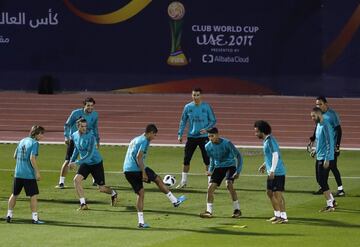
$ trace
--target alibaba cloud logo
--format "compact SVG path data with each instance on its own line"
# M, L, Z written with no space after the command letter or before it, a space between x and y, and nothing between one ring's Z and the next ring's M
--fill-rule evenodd
M214 58L213 55L209 54L203 54L202 58L202 62L205 63L212 63L214 62Z
M117 23L122 22L131 18L140 12L148 5L153 1L151 0L131 0L128 4L117 10L110 13L99 15L92 14L84 12L75 7L69 0L64 0L65 5L76 15L85 20L92 23L101 24L113 24Z

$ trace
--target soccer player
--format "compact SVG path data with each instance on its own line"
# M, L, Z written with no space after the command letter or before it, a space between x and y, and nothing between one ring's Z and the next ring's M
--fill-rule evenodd
M55 187L61 189L65 188L65 179L68 172L69 166L68 167L69 162L74 150L74 143L70 136L77 131L76 121L80 118L86 119L87 123L87 130L93 133L96 139L96 144L98 149L100 144L100 140L98 132L98 113L94 109L95 101L92 97L87 97L83 102L83 108L75 109L77 110L72 111L65 124L64 127L65 144L67 145L67 149L66 153L65 160L61 168L59 182L59 184Z
M215 126L214 128L208 130L208 136L210 141L206 144L205 148L210 159L210 163L208 172L208 176L211 176L207 194L207 207L206 212L200 213L200 217L205 218L213 218L213 211L214 193L216 189L220 186L224 178L226 179L226 185L232 199L234 211L233 210L232 218L239 218L241 214L240 206L236 191L235 190L233 184L235 179L237 179L242 169L243 161L240 153L238 149L234 146L230 140L220 137L218 130Z
M336 196L345 196L345 191L344 191L340 172L337 166L337 160L340 153L340 148L342 133L342 129L340 124L340 120L338 114L332 109L328 105L327 99L323 96L316 97L316 106L320 108L323 114L323 118L328 121L332 128L334 133L334 139L335 147L334 160L330 168L335 178L338 187L337 191ZM314 143L315 139L316 128L315 128L313 136L310 137L310 147L312 147ZM321 188L313 194L322 194ZM316 173L317 182L319 183L318 174ZM315 166L316 172L317 170Z
M96 146L96 138L91 131L87 131L87 119L81 118L76 121L78 131L72 134L71 138L74 143L74 151L71 157L69 165L70 168L74 168L76 164L79 165L78 171L74 178L74 186L80 201L80 206L79 210L87 210L88 208L85 198L84 194L84 190L82 186L82 181L86 179L90 173L92 175L97 185L98 185L99 191L107 194L111 194L111 205L114 206L116 205L117 197L117 192L109 187L105 185L105 177L104 173L103 160ZM78 160L75 159L79 156Z
M126 178L132 187L137 196L136 206L138 214L138 228L149 228L149 225L144 222L143 207L144 209L144 193L143 182L149 183L153 182L159 187L160 191L164 193L173 205L174 207L178 207L186 198L183 196L178 197L177 199L163 182L160 176L157 175L151 168L147 167L144 163L148 150L150 143L156 136L158 131L157 127L153 124L146 125L145 133L139 136L134 138L130 143L126 154L123 166L123 170Z
M267 195L271 202L274 210L274 217L267 220L274 224L278 224L287 223L288 220L285 208L285 200L283 194L285 187L285 177L286 173L285 168L277 141L271 133L272 133L271 127L267 121L259 120L254 123L255 136L262 140L263 140L263 144L264 162L259 168L259 172L264 173L266 169L268 177L267 178Z
M18 145L15 151L14 156L16 163L13 187L13 191L8 201L8 211L6 219L7 223L11 223L13 216L13 210L16 204L17 197L24 187L26 195L30 197L30 206L32 213L32 224L41 224L46 223L40 220L39 219L37 211L37 196L39 193L37 181L40 181L41 177L39 169L37 165L36 159L38 155L39 147L39 141L43 138L45 130L42 126L36 126L36 125L31 128L29 136L21 140Z
M324 119L321 108L316 107L311 110L311 118L316 124L316 130L315 137L316 147L314 155L316 155L316 161L317 173L319 176L319 183L326 199L326 207L320 210L320 212L331 212L335 210L336 203L330 190L328 185L329 167L333 165L334 159L334 136L333 130L329 123Z
M183 140L183 133L187 123L189 123L187 135L187 141L185 145L184 159L183 164L183 168L181 181L176 188L182 188L186 187L187 183L187 179L190 168L190 162L192 158L194 152L197 146L199 146L205 166L205 171L208 172L209 160L205 148L205 144L208 142L207 131L215 126L216 122L216 118L214 113L211 107L208 103L202 101L201 95L203 91L199 88L192 89L192 97L193 101L185 105L181 118L179 126L178 135L178 140L181 144ZM210 181L210 177L208 177L208 182Z

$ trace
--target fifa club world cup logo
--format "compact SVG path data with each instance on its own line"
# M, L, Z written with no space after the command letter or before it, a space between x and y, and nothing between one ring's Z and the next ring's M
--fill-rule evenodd
M168 14L171 19L170 21L171 35L172 39L171 48L171 52L169 57L167 61L168 64L174 66L183 66L188 64L188 62L181 48L181 40L182 32L183 18L185 14L185 10L184 6L181 2L175 1L171 3L170 3L168 7Z

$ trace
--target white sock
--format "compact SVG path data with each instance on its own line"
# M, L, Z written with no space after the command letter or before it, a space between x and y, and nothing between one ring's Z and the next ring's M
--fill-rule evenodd
M206 211L212 214L213 210L213 203L207 203L207 210Z
M112 196L116 195L118 193L114 190L112 190L111 195Z
M8 216L12 218L13 216L13 210L8 210L7 214L7 218Z
M38 221L38 213L36 212L32 212L32 218L34 221Z
M208 185L210 183L211 177L212 176L207 176L208 180Z
M86 204L85 198L80 198L80 204Z
M138 212L138 223L140 224L144 224L144 217L143 212Z
M188 173L186 172L182 172L182 177L181 182L182 184L186 184L187 183L187 179Z
M172 203L176 203L177 202L177 198L171 193L173 192L170 192L166 194L166 195L171 202Z
M332 194L331 192L330 194L330 198L333 202L334 198Z
M333 201L334 200L330 199L325 202L327 202L327 206L333 207Z
M338 190L343 190L343 186L341 185L342 186L338 186Z
M283 219L287 219L287 215L286 212L280 212L280 217Z
M275 215L275 217L281 217L281 215L280 211L274 211Z
M233 202L233 207L235 211L236 209L240 210L240 205L238 200L234 201Z
M65 181L65 177L60 176L59 180L59 184L63 183L64 185Z

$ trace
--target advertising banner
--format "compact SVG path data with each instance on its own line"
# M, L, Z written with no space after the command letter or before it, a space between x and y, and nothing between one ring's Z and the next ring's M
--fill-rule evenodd
M359 78L359 24L360 8L357 0L349 0L340 5L338 1L304 0L280 0L276 1L260 0L247 1L237 0L212 1L206 0L110 0L106 1L84 0L42 0L34 1L2 0L0 6L0 89L11 90L36 90L45 79L57 90L63 91L92 90L128 92L183 93L198 85L209 93L309 95L325 94L331 96L360 96L360 89L356 82ZM339 90L338 84L344 86Z

